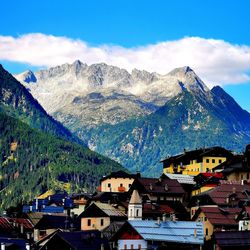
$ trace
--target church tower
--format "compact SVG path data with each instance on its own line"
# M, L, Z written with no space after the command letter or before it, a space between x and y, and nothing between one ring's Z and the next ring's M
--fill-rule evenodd
M131 197L128 208L128 220L142 220L142 201L139 194L137 190L134 190Z

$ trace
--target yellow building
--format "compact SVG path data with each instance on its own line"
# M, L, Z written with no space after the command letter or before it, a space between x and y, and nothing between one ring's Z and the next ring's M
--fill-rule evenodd
M210 240L214 232L214 231L231 230L237 230L238 226L238 224L236 220L235 219L235 215L239 214L240 210L239 208L230 208L224 209L220 208L217 206L203 206L198 209L192 219L193 220L198 222L198 221L203 223L204 232L204 236L205 240Z
M127 192L132 184L134 180L136 177L136 175L129 174L123 171L116 171L118 172L113 172L109 175L104 177L100 180L101 183L99 191L104 192Z
M212 147L210 148L198 149L191 151L184 151L184 153L171 157L162 160L163 166L163 173L176 173L196 176L200 173L213 172L213 169L224 162L229 158L232 157L232 153L225 149L220 147Z

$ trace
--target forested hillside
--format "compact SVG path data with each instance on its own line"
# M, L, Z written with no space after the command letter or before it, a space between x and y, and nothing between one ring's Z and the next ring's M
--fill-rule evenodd
M93 191L99 183L99 178L106 174L117 170L122 169L121 165L90 150L79 145L45 133L32 129L26 124L1 112L0 115L0 190L0 209L2 209L18 203L31 200L35 196L48 189L65 189L69 192L78 191Z

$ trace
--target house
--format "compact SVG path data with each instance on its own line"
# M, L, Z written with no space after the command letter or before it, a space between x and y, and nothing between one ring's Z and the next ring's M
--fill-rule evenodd
M101 230L110 225L111 222L116 221L124 221L128 218L127 217L125 213L108 204L96 202L91 204L79 215L77 219L80 226L81 230L95 230L93 229Z
M107 203L110 204L117 204L120 202L126 202L129 198L129 193L127 192L100 192L93 194L93 196L88 201L86 205L87 206L93 202Z
M237 230L238 226L238 224L236 220L236 216L239 214L241 209L237 208L230 208L224 209L220 208L217 206L201 206L196 212L192 219L194 221L201 222L203 223L204 231L204 237L206 240L210 240L212 236L215 231L232 230Z
M73 200L73 205L74 203L73 209L72 207L71 212L77 215L81 214L84 210L86 205L87 205L89 200L91 199L91 195L87 193L83 193L79 194L72 194L70 198Z
M215 232L213 242L214 240L214 245L213 249L216 250L236 250L234 249L241 250L246 250L250 249L250 231L221 231L219 232Z
M203 227L202 223L198 222L172 221L168 221L140 220L128 220L117 232L110 240L116 245L118 250L128 249L188 249L192 250L196 249L200 249L200 246L204 244L203 233Z
M53 191L48 191L43 194L35 198L31 204L29 205L24 205L23 208L23 213L35 212L50 213L63 213L74 208L74 203L72 199L68 196L67 192L63 191L51 192Z
M103 192L127 192L132 184L137 175L131 174L129 174L123 171L118 171L116 172L112 172L112 173L108 175L103 177L100 181L100 187L98 191Z
M33 224L29 219L23 218L8 218L8 220L13 226L15 230L20 236L25 238L29 240L31 240L33 236L34 225Z
M175 179L169 179L163 175L159 178L136 178L133 183L129 191L131 195L135 189L138 190L139 193L142 198L143 201L150 201L154 202L167 201L178 201L182 202L185 194L185 192L183 188L179 182Z
M221 181L224 177L222 173L218 173L217 172L213 173L201 173L194 177L195 184L192 191L192 196L200 194L207 191L211 190L216 187L220 184L220 179Z
M43 250L51 249L56 250L90 250L94 249L103 250L110 250L109 244L107 239L101 235L101 233L97 230L84 231L66 232L60 231L62 230L57 230L57 231L49 235L38 242L36 244L36 249Z
M212 147L208 148L197 149L190 151L185 151L181 154L174 156L169 157L161 161L163 164L163 173L175 173L191 175L198 175L199 173L212 172L214 168L225 161L233 156L231 152L221 147Z
M74 229L74 225L73 220L72 218L64 214L58 215L54 215L44 214L42 218L39 221L34 227L34 241L37 241L50 234L58 229L68 230L72 230Z
M193 190L196 183L194 180L194 176L191 175L175 174L166 173L162 175L164 175L169 179L174 179L178 181L181 185L185 192L182 203L186 206L190 200L191 195Z
M221 164L215 168L217 170L215 171L220 171L227 180L232 181L237 181L241 182L245 181L246 182L250 182L250 166L248 166L247 160L246 156L242 155L236 155Z
M193 215L199 206L212 205L216 205L223 208L232 207L242 207L245 203L249 202L249 198L250 186L248 185L242 184L238 182L227 181L221 180L220 185L211 190L208 191L192 197L189 205L191 208L191 215Z
M159 178L137 178L133 183L129 192L131 195L134 190L137 190L141 198L142 202L143 209L142 214L143 212L143 218L148 219L155 219L162 216L163 213L170 216L173 212L179 220L184 220L190 217L189 216L183 202L185 196L185 192L180 183L175 179L170 179L164 175Z

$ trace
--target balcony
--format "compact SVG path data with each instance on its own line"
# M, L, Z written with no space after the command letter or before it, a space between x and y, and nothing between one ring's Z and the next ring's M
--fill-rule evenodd
M118 191L121 192L125 192L126 191L125 187L118 187Z

